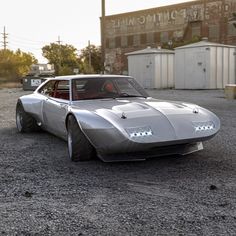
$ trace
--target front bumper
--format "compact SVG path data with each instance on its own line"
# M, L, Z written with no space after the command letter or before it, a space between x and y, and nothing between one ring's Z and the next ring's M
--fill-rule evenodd
M184 155L204 149L203 148L202 142L214 136L214 134L208 136L200 137L193 137L185 139L179 139L175 137L169 140L150 140L150 142L142 142L138 142L134 140L130 139L125 136L120 132L115 129L108 129L106 130L86 130L87 136L95 148L99 157L105 162L116 161L125 161L140 160L144 160L151 157L158 156L173 155L175 154Z
M116 154L112 154L98 153L99 158L105 162L111 162L132 161L140 161L145 160L149 158L162 156L177 155L185 155L193 153L202 150L203 148L202 142L198 142L196 143L182 144L178 145L166 146L152 148L145 151L134 152L120 153Z

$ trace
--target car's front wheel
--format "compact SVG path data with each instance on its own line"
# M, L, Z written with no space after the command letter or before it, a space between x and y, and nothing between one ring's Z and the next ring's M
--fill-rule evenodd
M16 124L18 131L22 133L26 133L30 132L39 131L40 129L40 128L37 124L36 120L29 114L26 112L25 111L23 106L20 100L18 100L16 107Z
M91 160L94 154L95 154L93 146L90 143L87 138L81 130L79 126L77 121L73 115L68 116L67 127L67 134L68 146L69 156L72 161L86 161Z

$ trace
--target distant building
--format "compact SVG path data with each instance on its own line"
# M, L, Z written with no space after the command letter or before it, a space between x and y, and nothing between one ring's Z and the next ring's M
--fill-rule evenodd
M34 90L43 82L49 77L53 77L55 74L54 66L50 64L33 64L30 69L29 73L26 76L22 78L23 90L29 90L33 91Z
M28 74L30 76L34 76L45 77L54 76L55 73L54 66L50 64L33 64L30 69L30 70Z
M211 42L236 45L236 30L233 25L228 22L234 12L236 12L236 0L199 0L195 1L144 10L108 16L105 17L105 32L102 32L102 36L105 37L106 44L104 45L105 55L105 69L111 73L120 74L126 74L128 69L126 53L146 48L148 46L154 47L166 45L172 46L174 42L191 41L193 38L200 37L198 38L207 37Z

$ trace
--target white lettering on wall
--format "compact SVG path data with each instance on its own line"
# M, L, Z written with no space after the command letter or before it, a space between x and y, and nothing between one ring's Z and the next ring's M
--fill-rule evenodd
M144 14L138 16L113 19L109 21L107 30L109 28L117 29L121 28L121 31L126 27L145 26L150 23L154 23L154 25L159 26L163 26L171 24L175 25L179 25L191 21L196 21L206 19L213 19L223 14L228 17L233 11L236 11L236 4L235 0L226 0L225 5L221 0L217 0L214 2L210 2L206 4L205 9L203 4L196 4L186 8L170 10L166 10L161 12L157 8L157 12Z

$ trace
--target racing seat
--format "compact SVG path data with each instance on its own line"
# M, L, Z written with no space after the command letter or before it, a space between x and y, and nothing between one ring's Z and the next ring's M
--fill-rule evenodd
M111 82L107 82L104 87L104 91L110 93L112 93L116 92L112 83Z

